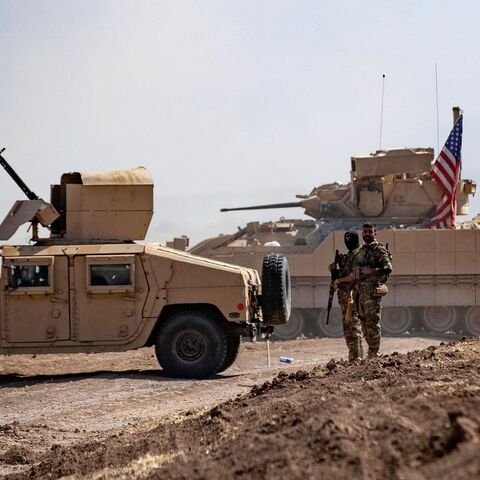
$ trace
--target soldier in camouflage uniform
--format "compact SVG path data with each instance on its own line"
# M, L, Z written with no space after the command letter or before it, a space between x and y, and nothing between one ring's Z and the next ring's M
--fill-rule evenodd
M380 320L381 322L381 299L389 291L385 283L392 270L391 255L383 245L376 241L376 224L368 223L363 224L362 236L365 243L355 251L353 263L353 273L354 281L358 294L358 300L359 316L362 321L363 332L368 345L368 356L371 357L377 356L380 345L381 331Z
M352 279L354 252L359 246L359 238L356 231L347 231L344 236L345 244L349 252L345 254L340 254L338 265L337 279L334 283L337 290L338 300L342 313L342 320L344 336L349 352L348 359L352 361L363 358L362 334L360 321L358 317L356 307L353 308L351 314L347 315L347 307L349 298L352 294L350 286Z

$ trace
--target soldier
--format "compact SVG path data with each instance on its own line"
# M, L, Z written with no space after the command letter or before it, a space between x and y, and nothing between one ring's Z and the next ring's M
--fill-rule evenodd
M349 298L352 294L350 286L352 279L352 273L354 256L354 252L359 246L359 237L356 231L346 231L344 237L344 241L349 253L341 254L338 264L338 277L333 284L337 289L338 300L342 313L342 320L344 336L349 352L348 359L352 361L363 358L363 353L361 324L355 307L351 313L347 316L347 307Z
M363 332L368 345L368 356L373 357L377 356L380 345L381 331L380 320L381 322L381 299L389 291L385 283L392 270L391 255L383 245L376 241L376 225L372 223L366 223L363 225L362 236L365 243L355 251L353 266L353 274L354 280L358 293L358 300L359 316L362 321Z

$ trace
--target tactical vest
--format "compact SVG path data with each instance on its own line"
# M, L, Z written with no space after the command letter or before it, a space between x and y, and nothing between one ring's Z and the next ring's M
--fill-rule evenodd
M388 280L388 274L369 280L363 277L360 272L362 267L378 268L382 268L386 262L391 265L391 255L384 245L375 241L369 244L364 244L355 251L355 276L359 279L361 283L373 283L377 284L384 283Z

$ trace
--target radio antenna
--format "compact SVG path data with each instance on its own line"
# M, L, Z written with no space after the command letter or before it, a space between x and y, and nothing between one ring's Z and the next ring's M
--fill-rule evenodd
M384 99L385 74L382 74L382 86L381 105L381 110L380 127L380 131L379 150L383 149L382 148L382 139L383 119Z
M438 79L437 64L435 64L435 76L436 96L436 109L437 129L437 156L440 152L439 147L439 107L438 86Z

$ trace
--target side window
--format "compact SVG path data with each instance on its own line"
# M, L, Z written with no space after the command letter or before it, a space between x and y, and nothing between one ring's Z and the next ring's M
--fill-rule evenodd
M53 269L54 261L53 257L15 257L4 259L4 265L7 275L6 282L8 290L12 293L19 294L24 294L39 293L44 294L53 292Z
M9 285L11 288L32 287L37 287L50 286L49 279L49 269L47 265L10 265L9 270Z
M134 275L135 255L105 255L86 256L86 265L87 269L86 274L87 286L87 291L91 293L104 293L127 292L134 291L135 273Z
M132 285L131 270L130 264L108 264L106 265L97 264L93 265L90 265L90 286L111 285Z

